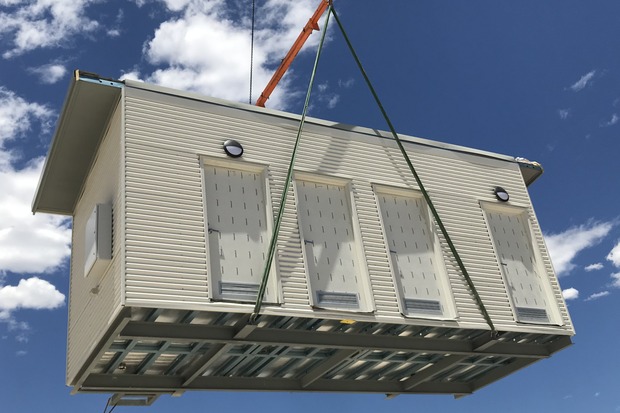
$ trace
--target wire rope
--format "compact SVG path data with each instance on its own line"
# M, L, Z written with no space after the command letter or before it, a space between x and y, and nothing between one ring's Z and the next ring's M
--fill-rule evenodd
M249 104L252 104L252 97L253 75L253 60L254 48L255 26L255 0L252 0L251 26L251 36L250 59L250 65L249 88Z
M331 11L337 24L354 59L390 130L392 135L396 142L428 206L458 266L470 289L479 308L493 335L497 335L497 331L471 278L435 207L418 174L397 133L382 104L351 43L335 10L332 6Z
M309 106L311 93L327 30L330 14L332 8L331 3L327 10L327 14L322 35L317 52L307 91L304 105L289 165L277 216L275 223L261 282L258 293L255 307L250 319L250 323L255 323L261 308L277 244L277 241L290 184L292 179L295 161L300 141L301 135Z

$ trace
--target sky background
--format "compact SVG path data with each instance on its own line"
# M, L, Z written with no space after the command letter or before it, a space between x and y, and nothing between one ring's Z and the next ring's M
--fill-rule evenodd
M470 1L406 0L335 0L335 7L396 129L401 133L536 160L546 169L529 190L577 331L574 346L460 400L447 396L400 396L388 401L380 395L196 392L177 398L162 396L148 411L361 412L497 412L589 411L620 412L620 322L620 161L620 3L616 0L578 1L574 0ZM108 395L70 395L64 384L70 241L70 222L60 217L30 213L30 205L74 68L95 72L105 77L136 79L240 102L249 101L250 31L251 1L143 0L126 1L74 0L0 0L0 404L2 412L102 412ZM348 124L387 129L332 19L316 80L310 115ZM254 101L318 4L318 0L257 0L253 80ZM319 36L315 32L266 106L300 114ZM115 412L141 410L146 408L118 407Z

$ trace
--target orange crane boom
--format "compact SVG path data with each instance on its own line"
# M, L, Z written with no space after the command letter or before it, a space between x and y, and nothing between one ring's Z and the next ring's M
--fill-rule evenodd
M319 29L318 21L329 5L332 0L322 0L313 15L307 23L276 71L256 102L256 106L265 107L266 102L277 85L290 66L297 55L312 32Z

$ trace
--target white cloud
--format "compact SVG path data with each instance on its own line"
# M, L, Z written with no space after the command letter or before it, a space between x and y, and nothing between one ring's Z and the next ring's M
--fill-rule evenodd
M17 155L5 149L4 144L9 141L22 138L36 122L45 126L52 114L51 110L42 105L28 102L7 89L0 87L0 195L0 258L0 274L10 271L14 272L41 273L52 270L63 264L70 253L71 230L67 227L69 221L63 217L41 214L31 215L30 206L42 169L43 159L32 160L21 169L17 169L12 165Z
M557 111L559 116L562 120L564 120L568 118L570 114L570 110L568 109L560 109Z
M620 273L612 273L611 275L612 281L611 286L616 288L620 288Z
M67 72L67 70L64 65L56 63L53 63L30 69L30 72L35 74L39 76L40 82L46 84L53 84L57 82L63 78Z
M7 141L20 137L31 128L33 122L38 122L42 125L46 124L52 116L52 111L46 106L35 103L28 102L11 91L0 85L0 150ZM0 164L2 163L0 158Z
M139 81L144 81L140 78L140 74L137 69L133 69L133 70L126 72L122 72L122 73L119 79L122 80L126 80L126 79L130 80Z
M563 296L566 301L571 300L577 299L579 296L579 292L577 289L573 288L569 288L564 290L563 289L562 294Z
M610 292L608 291L604 291L596 293L595 293L586 298L585 301L591 301L596 300L603 297L610 295Z
M248 14L239 16L240 11L235 3L218 0L207 2L196 0L166 0L165 4L170 11L177 13L174 18L164 22L158 27L150 41L145 44L144 53L148 62L159 67L150 73L142 74L134 71L134 75L148 81L175 88L195 91L208 95L236 101L248 101L249 93L250 47L250 20ZM258 97L274 71L314 11L315 3L310 1L284 0L266 0L256 17L253 63L253 98ZM269 107L284 108L294 94L288 89L289 83L285 75L268 102ZM316 33L308 39L306 46L316 46L320 37Z
M350 78L346 80L339 79L338 82L338 86L342 88L349 88L353 86L355 82L356 81L352 78Z
M589 272L602 269L604 267L602 263L594 263L589 265L588 265L585 267L584 268L585 271Z
M338 95L333 95L328 99L327 103L327 107L330 109L331 109L335 108L340 99L340 96Z
M612 262L615 267L620 267L620 241L618 241L618 242L609 253L606 257L608 261Z
M0 12L0 35L11 36L12 49L5 51L3 57L10 58L38 48L44 48L62 46L65 41L76 34L83 34L91 32L99 28L99 23L85 16L85 8L97 0L34 0L25 2L16 3L16 7L7 12Z
M576 92L577 92L583 89L589 84L596 73L596 70L592 70L584 75L576 82L570 86L570 89Z
M545 234L546 241L553 264L558 276L564 275L572 270L576 266L571 262L579 252L599 243L609 232L612 228L614 224L610 222L604 222L602 223L592 223L570 228L562 233L554 234Z
M316 88L316 97L315 99L319 102L323 103L330 109L335 108L340 100L340 95L332 92L328 81L317 85Z
M616 114L614 113L610 119L610 120L602 122L601 122L600 126L602 127L606 127L611 126L616 124L620 121L620 117Z
M21 279L17 286L0 286L0 311L11 311L19 309L53 309L64 305L65 296L61 293L50 283L37 277L33 277L28 279Z
M33 215L30 211L30 206L42 169L43 159L36 159L28 164L25 168L18 170L9 165L0 166L0 191L3 195L0 199L0 272L6 271L32 273L42 273L51 271L62 265L70 253L71 230L68 226L69 222L65 217L43 214Z

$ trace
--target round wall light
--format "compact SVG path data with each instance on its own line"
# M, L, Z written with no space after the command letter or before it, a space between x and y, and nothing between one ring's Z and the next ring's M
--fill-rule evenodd
M243 155L244 150L241 144L235 140L231 139L229 139L224 142L223 146L224 150L228 156L235 158L239 157Z
M498 200L503 202L507 202L510 198L509 195L506 190L501 187L497 186L499 187L495 187L493 192Z

